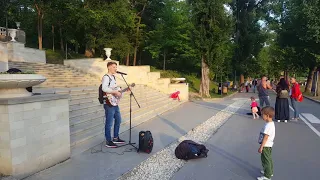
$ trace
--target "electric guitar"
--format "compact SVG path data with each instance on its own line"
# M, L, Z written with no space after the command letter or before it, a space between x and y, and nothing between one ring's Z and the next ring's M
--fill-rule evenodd
M118 90L121 94L121 96L117 97L111 94L105 94L104 98L106 102L106 104L107 104L111 106L117 106L119 104L120 100L122 97L123 92L127 91L129 88L130 87L134 87L135 85L135 83L132 83L130 86L122 90L120 87L113 88L113 90Z

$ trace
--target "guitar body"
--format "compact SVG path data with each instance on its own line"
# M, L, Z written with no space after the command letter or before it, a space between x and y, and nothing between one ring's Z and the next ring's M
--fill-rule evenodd
M126 88L122 90L121 89L120 87L117 87L112 90L116 90L120 92L121 94L121 96L119 97L117 97L111 94L106 94L105 96L106 104L108 104L110 106L117 106L119 104L120 100L122 97L123 92L127 91L130 88ZM132 87L136 86L135 85L135 83L133 83L129 86Z

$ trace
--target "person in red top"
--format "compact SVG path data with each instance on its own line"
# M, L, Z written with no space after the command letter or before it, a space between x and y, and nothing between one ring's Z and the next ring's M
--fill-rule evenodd
M301 99L302 94L300 90L300 87L298 83L294 77L291 77L290 81L292 85L291 90L291 96L290 96L292 107L294 110L294 117L291 119L296 120L300 119L299 118L299 113L297 105L297 101L300 99Z
M251 97L251 102L252 100L251 105L251 109L253 117L253 119L259 118L258 111L258 103L256 102L254 97Z

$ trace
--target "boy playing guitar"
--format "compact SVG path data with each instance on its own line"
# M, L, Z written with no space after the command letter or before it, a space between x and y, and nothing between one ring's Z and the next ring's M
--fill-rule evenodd
M114 74L116 74L117 70L117 64L114 62L108 62L107 64L108 72L104 77L103 75L102 84L102 91L106 94L106 98L104 101L105 116L106 118L105 125L105 129L106 147L112 148L116 148L118 146L115 144L121 144L125 143L125 141L120 139L119 136L119 132L121 121L121 117L120 110L118 104L119 100L122 96L122 92L123 92L130 89L126 88L124 91L119 91ZM112 126L114 120L114 135L112 139L111 137L111 128ZM134 83L133 85L130 86L134 86Z

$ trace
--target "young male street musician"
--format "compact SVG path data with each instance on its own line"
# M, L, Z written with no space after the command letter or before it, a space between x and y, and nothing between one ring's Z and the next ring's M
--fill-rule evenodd
M124 144L125 142L126 141L120 139L119 136L119 132L121 121L121 117L120 110L118 105L111 105L107 97L104 101L105 117L106 117L105 124L105 129L106 147L113 148L117 148L117 144ZM106 95L109 94L116 98L120 98L122 94L117 88L116 77L113 75L117 73L117 64L114 62L108 62L107 64L108 72L104 77L103 75L102 84L102 91L106 93ZM111 128L114 121L114 135L112 139L111 137Z

